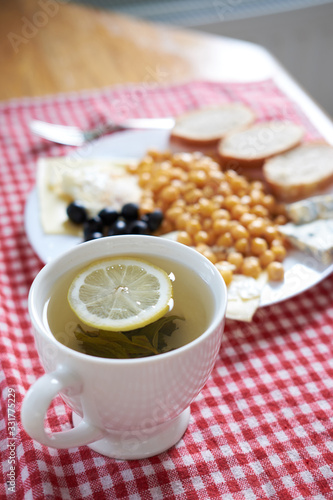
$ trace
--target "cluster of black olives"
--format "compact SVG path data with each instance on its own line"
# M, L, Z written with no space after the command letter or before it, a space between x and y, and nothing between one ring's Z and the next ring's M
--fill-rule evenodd
M75 201L68 205L67 210L67 216L74 224L83 224L84 241L94 240L105 236L109 236L129 234L141 234L139 235L151 234L159 228L163 219L163 213L159 210L139 216L139 206L135 203L128 203L124 205L119 212L112 208L107 207L101 210L95 217L89 218L86 209L82 203Z

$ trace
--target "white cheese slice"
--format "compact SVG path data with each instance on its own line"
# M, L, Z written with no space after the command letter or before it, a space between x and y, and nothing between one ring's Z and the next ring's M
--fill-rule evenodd
M127 202L140 202L141 190L138 185L137 177L126 172L125 166L130 160L83 159L66 157L40 159L38 163L37 185L40 211L40 218L43 229L46 234L65 234L82 235L82 228L70 223L67 218L66 209L69 203L74 200L82 202L88 210L89 216L94 216L104 207L111 206L118 210Z
M260 305L260 300L262 291L268 280L267 272L262 272L257 279L242 275L234 274L232 281L228 287L228 298L226 314L226 318L249 322L251 321L256 311Z

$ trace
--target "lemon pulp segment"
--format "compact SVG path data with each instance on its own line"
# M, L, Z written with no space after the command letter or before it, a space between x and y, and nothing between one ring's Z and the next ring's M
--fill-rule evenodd
M79 319L86 324L93 327L114 331L127 331L144 326L162 317L169 309L169 304L172 297L172 285L168 274L162 269L143 260L135 258L117 257L97 261L82 270L73 281L68 292L68 301L70 306Z

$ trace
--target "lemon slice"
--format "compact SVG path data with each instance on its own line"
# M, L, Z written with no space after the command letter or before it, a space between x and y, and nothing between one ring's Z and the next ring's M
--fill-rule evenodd
M162 317L169 309L169 305L172 298L172 283L167 273L158 267L140 259L122 257L105 259L94 262L79 273L73 281L68 292L68 301L70 306L79 319L87 325L97 328L114 331L127 331L142 327Z

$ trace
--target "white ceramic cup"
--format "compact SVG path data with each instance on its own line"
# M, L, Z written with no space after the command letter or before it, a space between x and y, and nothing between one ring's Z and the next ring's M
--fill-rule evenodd
M31 386L24 399L21 414L22 424L29 435L44 445L56 448L68 448L87 445L104 455L120 459L135 459L153 456L171 447L182 437L188 426L190 413L190 404L205 384L214 366L221 344L227 300L226 287L218 271L208 260L195 250L173 241L159 237L134 235L109 237L81 244L46 265L37 276L32 285L29 295L29 310L39 356L46 373ZM212 292L212 304L208 328L198 338L180 348L157 356L134 359L108 359L91 356L72 350L56 340L42 319L46 301L54 284L61 275L80 265L84 265L95 259L122 255L140 255L149 261L149 257L158 256L171 259L186 266L203 280ZM56 394L60 395L73 411L73 429L48 434L44 428L45 414Z

